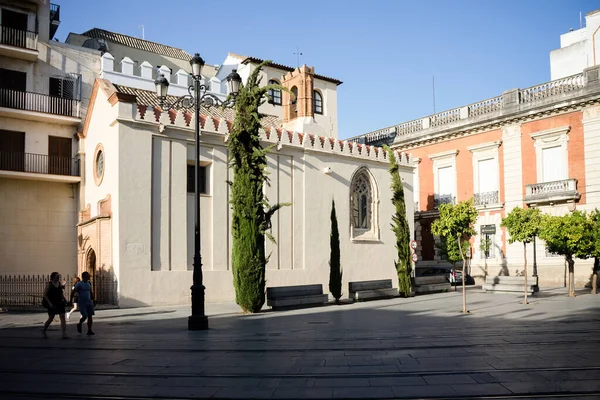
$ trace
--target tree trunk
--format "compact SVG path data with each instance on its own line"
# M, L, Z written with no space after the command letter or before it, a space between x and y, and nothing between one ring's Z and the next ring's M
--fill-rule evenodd
M465 281L466 267L466 259L462 250L460 236L457 239L458 244L460 253L463 261L462 280L462 297L463 309L463 313L467 313L466 298L466 285Z
M524 248L524 269L523 273L524 277L524 299L523 304L528 304L528 296L527 277L527 263L526 246L526 242L523 242Z
M592 279L592 283L591 287L592 287L591 293L593 294L597 294L598 293L597 289L598 277L598 273L600 269L600 259L599 257L595 257L593 269Z
M574 281L574 261L572 255L568 255L567 257L569 276L568 283L568 287L569 297L574 297L576 296L575 292Z

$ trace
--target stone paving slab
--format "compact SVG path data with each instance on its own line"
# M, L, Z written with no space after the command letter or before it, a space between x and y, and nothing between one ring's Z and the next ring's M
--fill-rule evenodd
M46 341L38 333L44 315L0 314L0 399L11 393L19 393L26 398L59 398L68 393L76 397L92 393L100 398L127 396L164 399L192 398L323 399L343 398L390 399L452 398L520 395L519 399L559 392L577 399L577 394L590 394L600 399L600 339L597 333L600 320L600 297L589 295L567 298L565 291L557 290L553 296L532 297L530 306L520 305L518 295L496 296L469 290L467 304L472 304L471 315L460 315L461 291L407 299L395 299L348 305L244 315L233 305L207 305L211 330L202 332L186 331L189 308L163 307L122 310L99 310L95 320L96 337L75 334L73 322L69 326L72 340L61 340L58 326L53 326ZM62 382L89 382L84 393L79 384L50 385Z

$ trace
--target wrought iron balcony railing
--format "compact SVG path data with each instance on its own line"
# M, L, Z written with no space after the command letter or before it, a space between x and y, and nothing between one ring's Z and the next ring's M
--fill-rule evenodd
M30 92L26 92L0 88L0 107L4 107L23 110L40 112L65 116L74 117L79 117L79 107L80 101L75 99L63 98Z
M0 44L12 46L30 50L37 50L38 34L35 32L24 30L17 29L5 26L0 25Z
M19 172L73 176L79 176L79 159L60 156L51 156L39 154L16 152L0 152L0 170Z
M455 204L455 196L451 195L434 195L434 207L437 208L442 204Z
M526 191L525 202L528 203L550 202L559 201L576 200L580 198L580 195L577 191L577 179L566 179L564 180L546 182L526 185Z
M474 194L474 205L477 206L481 206L489 204L498 204L499 202L499 191L488 191L490 192L486 192L478 193Z

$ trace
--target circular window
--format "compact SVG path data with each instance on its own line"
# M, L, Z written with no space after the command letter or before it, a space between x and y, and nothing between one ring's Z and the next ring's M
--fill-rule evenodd
M99 186L102 182L105 168L105 163L104 150L102 145L98 144L95 151L93 170L95 183Z

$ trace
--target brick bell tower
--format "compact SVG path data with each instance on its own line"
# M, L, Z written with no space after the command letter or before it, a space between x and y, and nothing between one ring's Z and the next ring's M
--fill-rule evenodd
M282 91L283 115L283 126L286 130L319 135L325 135L325 129L317 124L314 118L313 101L314 79L314 67L310 67L303 65L286 74L282 78L282 86L291 91Z

